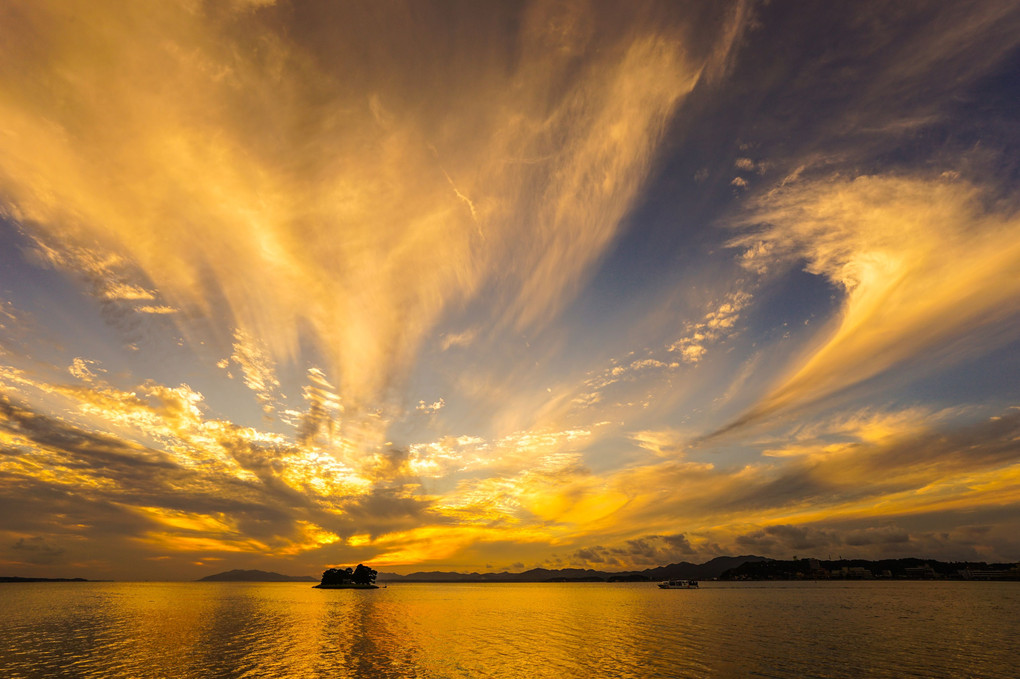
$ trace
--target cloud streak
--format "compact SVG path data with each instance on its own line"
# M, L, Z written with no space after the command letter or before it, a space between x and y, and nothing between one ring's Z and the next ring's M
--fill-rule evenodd
M926 353L937 353L955 340L966 337L971 351L978 351L998 341L981 330L1020 313L1020 280L1012 273L1020 268L1020 216L1012 209L991 207L974 185L951 176L939 178L861 176L851 180L838 178L785 185L759 199L739 225L760 227L732 244L744 248L742 262L750 268L764 266L762 259L803 261L806 272L823 277L845 294L840 317L824 333L810 353L793 363L789 374L731 427L742 426L776 413L832 395Z
M491 54L474 73L449 58L417 62L432 90L376 88L372 70L351 77L342 69L347 54L311 51L291 40L273 22L285 16L269 7L216 12L169 3L144 4L127 13L117 4L16 3L6 9L7 22L48 41L8 40L0 56L20 74L3 82L2 143L5 212L27 228L53 265L105 281L96 294L132 300L166 299L138 308L147 314L186 310L175 318L187 335L195 318L204 316L223 337L250 337L266 348L266 361L295 361L306 341L324 356L350 406L371 407L409 366L418 348L444 311L494 283L505 298L502 322L521 327L543 323L575 294L579 283L612 241L650 168L656 143L677 104L695 86L710 51L669 37L641 12L611 18L621 22L611 33L584 3L537 3L522 13L519 34L502 37L520 56L512 62ZM317 19L336 30L335 43L361 43L347 13L358 9L335 8ZM405 41L412 26L389 24L376 50ZM115 282L117 262L131 263L136 281ZM377 69L405 69L381 53Z

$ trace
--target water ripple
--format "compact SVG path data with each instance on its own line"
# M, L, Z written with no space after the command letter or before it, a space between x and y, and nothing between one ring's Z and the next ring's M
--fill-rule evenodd
M0 674L6 679L34 679L44 677L230 678L265 677L445 679L459 676L525 679L615 677L620 679L694 677L1011 677L1020 655L1017 615L1020 583L865 583L737 584L708 583L699 591L661 591L648 584L397 585L376 591L314 590L303 584L181 583L43 583L0 586L4 615L0 617Z

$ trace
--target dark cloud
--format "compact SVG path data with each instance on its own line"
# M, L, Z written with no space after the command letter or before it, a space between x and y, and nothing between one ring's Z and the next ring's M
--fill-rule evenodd
M782 467L775 477L735 488L722 506L734 509L758 509L780 507L795 503L815 501L850 501L921 488L938 479L969 470L991 469L1020 462L1020 450L1015 443L1020 434L1020 412L1010 411L1003 415L972 424L961 425L898 438L888 443L858 445L852 450L840 455L792 461ZM918 474L917 469L924 469L926 473Z
M22 561L33 564L48 565L60 562L65 552L63 548L50 543L42 537L33 537L29 538L21 538L9 548L18 553Z
M736 537L736 543L743 549L771 554L792 550L803 550L818 549L840 544L839 538L831 532L808 526L776 525Z
M216 443L257 480L243 480L213 465L185 468L164 452L106 434L88 431L0 397L0 428L22 436L28 448L0 450L0 455L24 456L31 449L49 465L78 477L78 482L54 484L12 473L0 475L0 486L6 490L0 500L8 529L53 533L66 531L102 540L141 535L147 531L170 532L186 536L199 534L169 528L155 519L131 510L132 506L192 514L229 517L239 535L271 544L300 537L299 521L310 522L338 534L368 533L375 536L398 530L409 530L425 522L443 521L429 513L430 501L416 496L417 480L409 476L408 451L394 448L376 456L366 456L366 467L375 485L366 493L331 497L331 507L313 500L319 493L294 487L292 479L284 479L288 458L302 454L298 446L250 441L239 426L223 429ZM175 403L165 402L159 407L172 409ZM210 532L210 538L233 537ZM103 479L99 485L89 481Z
M164 453L102 433L88 432L52 417L15 404L6 396L0 394L0 427L10 432L24 437L32 444L60 456L65 463L76 468L89 470L112 479L131 478L151 475L157 469L169 469L175 466ZM16 455L20 450L0 450L0 454Z
M962 4L875 2L797 6L778 3L757 7L757 30L749 31L725 88L702 92L713 100L709 110L722 114L718 124L782 165L814 157L818 161L855 163L897 160L892 148L899 147L898 161L941 149L939 143L916 144L916 136L922 131L948 143L952 135L968 134L985 112L979 101L969 101L970 120L962 117L958 106L985 75L1017 48L1020 13L1015 4L993 1ZM724 171L734 161L720 156L718 181L729 181ZM743 106L729 107L734 98L740 98ZM946 123L952 117L952 134Z
M857 546L878 544L880 545L887 544L904 543L909 542L910 537L904 529L892 526L881 526L851 531L844 537L844 543L850 546Z
M679 561L697 552L683 533L672 535L652 535L625 541L621 546L613 547L594 546L575 551L572 557L575 561L602 564L614 567L656 566Z
M430 501L411 495L410 489L395 485L393 486L376 486L366 495L353 497L343 502L344 520L350 522L352 531L368 533L374 537L390 532L413 529L424 523L443 522L440 517L429 514Z
M938 510L889 519L862 519L850 521L821 521L808 524L767 526L737 536L733 542L740 551L787 560L793 556L826 558L835 557L875 559L905 557L935 558L945 560L1014 561L1020 542L1015 535L1020 534L1020 516L1015 505L967 513ZM973 521L989 521L985 525ZM934 531L931 526L942 526ZM725 549L721 553L732 553Z
M731 496L723 500L723 505L730 508L751 509L759 509L785 506L791 503L830 496L832 490L829 483L816 473L813 467L793 463L785 468L776 479L762 478L758 484L744 484Z
M324 405L324 399L317 395L317 391L307 390L306 397L308 404L307 410L303 413L298 425L298 442L302 445L307 445L311 442L322 432L332 433L334 422L332 417Z
M251 441L244 436L240 427L232 427L219 437L217 443L244 469L254 474L261 481L262 491L275 497L284 504L306 508L311 506L311 498L288 484L281 476L286 469L285 457L296 455L301 451L296 447L286 444L270 444Z
M362 467L362 471L371 479L382 482L391 482L402 479L413 477L413 473L409 465L411 458L407 449L399 448L391 448L371 458Z
M603 554L604 548L598 547L588 549L583 549L577 550L573 555L579 560L590 563L602 563L606 560Z
M224 438L220 443L259 478L257 482L247 481L209 465L190 468L180 465L163 452L106 434L88 431L0 398L0 428L24 438L27 448L0 448L0 455L20 457L30 455L59 473L55 483L9 471L0 476L0 506L4 511L6 528L44 527L46 531L67 530L66 525L80 525L79 532L98 538L119 535L137 535L146 530L168 528L130 511L130 507L156 508L186 513L229 516L245 536L264 540L296 534L295 521L313 519L325 512L312 504L308 496L294 490L280 479L279 450L247 444L236 438Z

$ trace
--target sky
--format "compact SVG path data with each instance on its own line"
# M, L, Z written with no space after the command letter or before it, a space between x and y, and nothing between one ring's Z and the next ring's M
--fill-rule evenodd
M1020 557L1020 10L1016 2L724 2L164 0L11 0L0 4L0 494L0 574L117 579L191 579L237 567L316 575L329 566L365 563L381 571L519 571L535 567L627 570L728 555L1017 561Z

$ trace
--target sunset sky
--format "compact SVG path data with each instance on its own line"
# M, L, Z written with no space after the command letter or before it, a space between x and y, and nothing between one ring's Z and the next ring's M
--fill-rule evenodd
M492 571L571 567L622 570L729 555L1020 560L1020 6L1015 2L555 2L222 0L7 0L0 13L0 574L127 579L190 579L238 567L317 575L327 566L366 563L382 571Z

